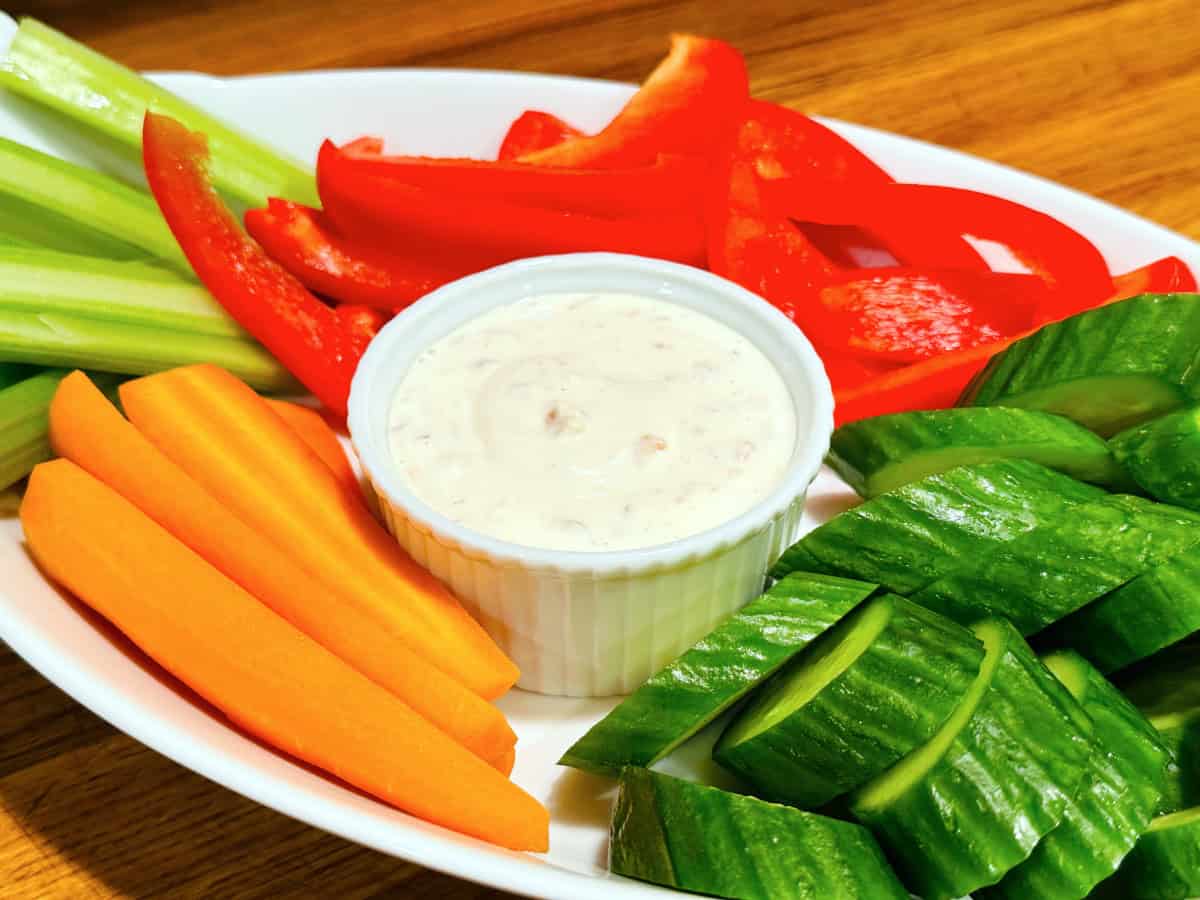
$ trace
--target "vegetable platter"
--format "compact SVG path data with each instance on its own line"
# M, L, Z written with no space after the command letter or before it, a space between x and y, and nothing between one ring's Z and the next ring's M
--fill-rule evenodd
M763 294L808 331L829 368L840 410L830 463L810 486L799 539L772 567L773 585L627 699L550 696L512 689L516 669L427 573L389 549L329 428L309 410L257 396L309 387L333 414L343 413L355 362L382 323L377 280L347 283L297 241L322 222L271 195L314 204L311 182L212 126L207 150L168 118L129 125L115 104L106 143L36 106L38 88L0 94L0 133L14 168L39 151L141 183L139 166L113 146L142 139L155 206L106 182L87 229L68 221L0 248L0 269L51 272L64 289L45 322L80 346L121 346L117 377L53 374L25 389L45 401L56 460L34 470L18 520L0 520L0 637L57 686L152 749L257 802L370 847L495 887L537 897L654 897L681 890L735 897L1034 896L1187 896L1200 850L1190 759L1200 609L1175 601L1196 576L1186 553L1200 531L1200 499L1185 454L1198 431L1190 354L1200 351L1200 328L1190 328L1200 245L1099 201L1005 167L857 125L825 123L866 157L857 176L873 189L803 194L786 176L770 186L771 200L825 230L829 258L856 247L845 229L869 226L892 241L885 274L821 275L822 311L812 319L777 296L737 221L705 249L710 267ZM568 220L499 199L473 211L403 202L410 185L371 207L372 166L393 166L381 152L458 158L557 154L564 169L620 160L637 139L599 140L636 88L591 80L496 73L390 70L233 78L165 73L153 81L296 160L322 159L323 201L366 246L364 222L405 229L491 248L410 268L386 292L401 305L460 275L529 254L600 248L697 263L689 223L666 217L703 175L668 153L647 173L562 187L516 168L504 191L576 204ZM283 297L275 271L198 188L210 176L250 232L292 274L286 310L305 310L307 339L283 315L256 318L255 296ZM74 254L111 260L135 245L125 268L69 262L69 274L108 298L109 332L85 332L57 239ZM1044 255L1018 246L1023 271L994 280L966 233L1012 247L1045 214ZM419 191L495 183L462 162L418 167ZM308 574L327 584L346 553L356 561L320 617L298 597ZM955 350L953 396L905 402ZM103 372L109 356L61 357L19 359ZM139 598L168 595L180 578L180 614L163 618ZM136 330L189 334L187 342L135 346ZM949 831L927 803L935 794L953 805L962 828ZM375 601L373 578L405 598L402 614ZM928 204L930 227L905 229L903 209ZM188 273L191 268L249 334L230 324ZM529 246L487 244L511 222ZM281 668L237 667L269 646ZM240 630L197 642L209 622L240 623ZM355 309L308 306L304 286ZM937 555L910 542L917 532L944 541ZM976 203L928 184L1003 197ZM899 295L933 300L898 310L888 304ZM778 114L762 104L749 132ZM379 272L387 254L359 250ZM221 267L241 253L240 280ZM511 131L529 109L546 115ZM288 496L291 477L311 488Z

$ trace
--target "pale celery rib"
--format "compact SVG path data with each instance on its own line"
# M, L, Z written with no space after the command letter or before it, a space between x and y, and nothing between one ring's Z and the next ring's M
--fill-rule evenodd
M51 370L34 375L0 390L0 492L4 491L29 473L36 464L50 458L51 452L48 431L48 416L50 403L61 379L67 374L66 370Z
M147 108L173 117L192 130L207 134L211 156L209 171L217 187L227 195L251 206L261 206L272 195L310 204L318 203L313 173L269 147L233 129L198 108L113 61L33 19L23 19L0 71L0 85L26 98L53 109L118 141L132 152L140 152L143 118Z
M56 249L73 250L102 257L131 258L143 253L166 261L183 272L191 273L190 266L150 194L103 174L50 156L0 137L0 227Z
M164 268L145 263L107 260L49 250L4 245L0 240L0 312L26 312L63 313L108 321L175 329L187 332L251 340L250 336L201 285Z
M261 346L249 340L92 318L67 313L37 312L5 309L0 305L0 360L78 368L135 375L148 374L184 365L210 363L223 367L255 388L265 392L284 392L298 389L296 383L284 368Z

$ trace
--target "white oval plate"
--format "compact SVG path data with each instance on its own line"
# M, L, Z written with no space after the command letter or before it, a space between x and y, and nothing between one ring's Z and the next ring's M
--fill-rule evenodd
M551 698L515 691L500 702L521 739L513 779L548 805L552 816L550 853L538 856L504 851L417 820L330 781L243 736L84 609L55 590L29 561L17 521L0 521L0 637L53 683L120 729L173 760L266 806L366 846L480 883L536 897L582 900L667 896L668 891L608 875L604 863L611 783L554 765L561 752L612 706L614 701ZM191 74L165 74L155 79L186 97L303 159L312 159L323 137L344 140L367 134L384 136L391 150L419 154L493 156L509 122L526 108L555 112L585 130L601 127L633 91L628 85L569 78L477 71L376 70L292 74L223 79ZM830 122L899 179L970 187L999 194L1056 215L1093 239L1117 272L1169 254L1179 255L1200 272L1200 245L1110 205L1038 178L956 152L859 126ZM0 97L0 134L81 161L95 158L93 149L9 97ZM810 491L808 527L853 504L855 498L827 471ZM702 737L663 767L681 774L698 774L705 766L705 742ZM6 46L13 23L0 16L0 48Z

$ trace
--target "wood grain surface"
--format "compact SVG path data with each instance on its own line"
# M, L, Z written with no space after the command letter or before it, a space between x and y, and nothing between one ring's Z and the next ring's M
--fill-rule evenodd
M746 52L755 94L809 111L856 121L973 152L1077 187L1200 240L1200 43L1195 0L1018 0L923 2L916 0L703 0L410 0L406 2L290 0L76 2L53 0L7 10L37 16L135 68L196 70L225 74L293 69L386 66L432 66L513 69L639 80L659 58L671 30L689 30L729 39ZM146 750L73 702L0 646L0 895L6 900L69 898L495 898L507 896L365 850L259 807Z

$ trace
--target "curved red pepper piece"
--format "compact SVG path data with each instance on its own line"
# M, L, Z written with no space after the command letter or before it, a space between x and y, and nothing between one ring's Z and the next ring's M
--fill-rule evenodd
M265 209L250 209L243 219L247 230L271 257L311 290L337 301L396 312L443 284L470 273L471 269L438 264L431 260L384 252L376 247L347 239L330 227L320 212L298 204L272 198Z
M1043 281L1037 276L939 269L888 268L848 271L820 290L819 299L803 320L819 331L823 344L857 354L898 363L918 361L974 346L993 343L1007 335L1029 328L1047 290Z
M171 117L146 112L143 129L143 159L148 184L168 224L199 279L225 309L331 410L344 417L351 379L361 352L358 341L350 336L333 311L272 260L247 236L210 184L205 167L208 151L205 136L191 132Z
M349 335L352 343L360 354L364 353L371 340L377 335L380 329L390 321L391 315L371 307L353 304L340 304L333 308L337 319Z
M582 137L584 133L554 115L536 110L527 110L511 124L502 142L497 158L501 161L511 161L531 153L558 145L571 138Z
M579 137L524 156L521 161L547 165L581 168L618 168L652 164L660 154L708 155L719 150L748 96L748 79L744 60L738 51L723 41L678 34L672 36L670 52L615 118L596 135Z
M810 190L802 179L772 181L766 188L773 203L778 203L799 219L833 225L856 225L883 235L919 231L925 222L938 222L957 233L1002 244L1022 263L1054 289L1072 297L1078 309L1088 308L1108 297L1112 290L1112 279L1102 255L1090 241L1054 217L1003 198L960 188L902 183L875 186L870 189L824 194Z
M472 159L393 156L358 152L344 148L323 148L319 161L328 166L337 156L338 177L377 177L441 194L464 195L474 200L494 199L517 205L582 213L604 217L621 218L649 215L699 215L701 206L697 188L708 172L703 161L694 157L662 155L650 165L624 169L578 169L535 165L519 162L497 162Z
M327 142L321 149L318 162L318 189L326 214L343 234L388 250L400 243L409 252L429 253L433 259L478 268L529 256L584 251L623 252L694 264L704 257L704 224L698 215L614 219L518 205L494 198L478 199L455 192L429 191L411 185L354 171L333 145Z

